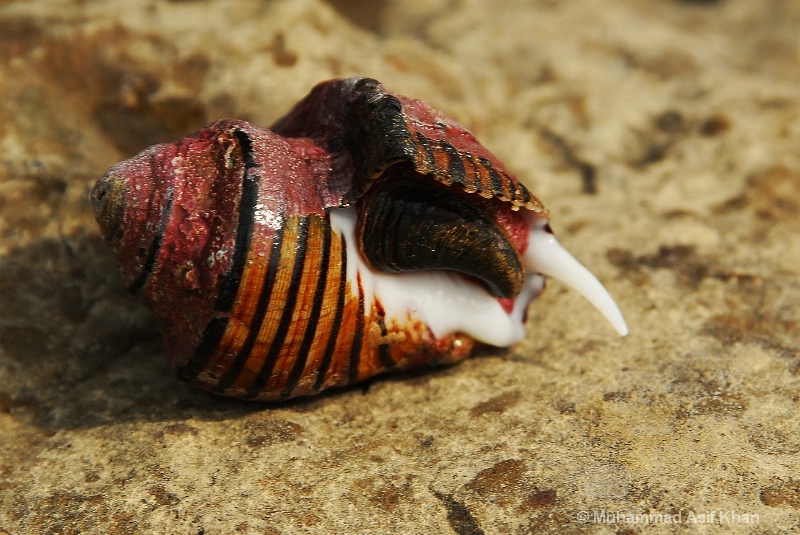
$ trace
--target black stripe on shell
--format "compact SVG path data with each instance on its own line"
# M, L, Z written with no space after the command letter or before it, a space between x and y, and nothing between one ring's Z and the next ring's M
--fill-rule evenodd
M263 389L271 377L272 373L284 347L283 343L291 324L300 287L306 255L309 226L309 217L298 217L298 231L291 277L287 295L283 308L280 320L268 353L257 376L247 389L244 399L256 397ZM265 307L259 318L254 318L249 337L257 338L263 322L267 307ZM252 344L244 346L240 354L248 357L252 349ZM261 307L261 300L259 300L259 310Z
M360 276L357 277L358 293L358 308L356 316L356 325L353 337L353 342L349 362L349 383L351 384L358 381L358 374L365 327L365 296Z
M460 184L464 182L466 171L465 166L462 159L462 155L449 143L445 141L440 141L439 146L443 153L447 155L448 160L447 171L447 175L450 181ZM441 181L444 183L449 184L450 182Z
M236 233L236 241L233 253L231 268L226 277L215 306L215 310L219 312L229 312L232 308L235 301L242 275L245 269L251 241L256 207L258 199L258 187L259 177L252 170L260 166L254 162L252 143L247 133L237 129L234 134L242 149L245 172Z
M232 309L246 264L252 238L253 224L259 189L259 176L250 171L258 166L253 159L253 148L249 136L241 130L236 130L234 134L242 149L245 170L242 185L242 193L239 205L239 214L231 263L223 281L214 306L215 315L205 329L201 337L201 342L190 359L176 370L180 378L193 379L201 373L215 353L227 327L228 321L227 313Z
M435 173L436 168L435 163L432 144L430 140L420 132L416 132L414 135L415 142L414 149L415 154L421 156L421 159L424 162L425 168L420 170L426 173ZM452 177L448 177L447 185L452 182ZM422 151L421 155L419 149L421 147Z
M492 164L488 159L482 157L478 159L481 165L486 169L490 182L489 186L493 196L500 196L504 195L503 184L503 180L496 169L495 170Z
M172 188L167 188L166 198L157 229L150 247L148 251L148 255L143 265L139 276L129 285L128 290L131 294L136 295L142 288L155 267L158 254L160 250L164 235L172 210L174 191Z
M305 368L314 339L321 334L317 330L323 304L323 300L330 275L329 270L332 233L329 216L327 212L321 226L321 231L323 242L320 255L321 261L318 276L314 286L315 290L310 314L295 362L280 396L282 398L288 398L297 385Z
M382 309L377 321L380 330L381 336L384 341L378 346L379 358L385 370L390 370L395 367L397 363L392 358L390 349L390 345L386 340L388 332L385 322L385 316Z
M415 146L407 125L402 103L394 95L387 93L379 82L370 78L352 78L344 81L341 91L343 98L349 101L344 111L345 131L344 143L355 166L352 186L349 192L345 195L344 204L352 204L369 188L373 180L379 176L389 166L397 162L414 158Z
M338 285L336 307L331 331L328 335L327 344L322 359L320 359L316 378L312 390L317 391L321 389L327 376L333 357L336 352L339 332L343 317L347 287L347 258L345 239L342 236L341 257L339 260L340 268L340 279Z
M248 336L233 361L228 367L225 374L214 388L214 392L222 392L235 383L250 357L251 352L257 340L259 332L271 298L276 278L280 269L281 257L281 250L283 245L284 225L279 225L272 243L266 277L249 328Z

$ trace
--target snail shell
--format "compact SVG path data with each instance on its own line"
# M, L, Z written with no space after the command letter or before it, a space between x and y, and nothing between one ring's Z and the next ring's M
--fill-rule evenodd
M102 234L117 256L124 283L159 319L169 361L180 377L215 393L246 399L276 400L315 393L327 388L354 383L386 371L456 362L469 356L476 342L505 347L523 338L526 307L544 288L544 275L554 275L570 283L597 305L622 335L626 330L623 318L602 285L554 240L542 203L462 126L421 102L387 92L377 81L365 77L323 82L268 131L243 121L221 120L177 142L153 146L108 170L92 189L91 200Z

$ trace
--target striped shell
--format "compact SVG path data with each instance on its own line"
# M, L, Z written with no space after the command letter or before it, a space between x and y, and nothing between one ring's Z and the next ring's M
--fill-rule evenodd
M175 143L156 145L111 168L97 183L90 198L103 235L116 254L124 282L159 319L170 364L181 377L211 392L245 399L276 400L312 394L331 387L351 384L389 370L460 361L470 355L476 341L507 346L522 337L526 304L540 292L549 269L533 256L531 245L551 237L543 205L460 125L419 101L388 93L375 79L355 78L322 82L269 131L242 121L222 120Z

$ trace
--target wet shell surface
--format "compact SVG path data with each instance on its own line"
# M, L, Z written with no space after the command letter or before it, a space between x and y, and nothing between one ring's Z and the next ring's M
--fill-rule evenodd
M92 206L103 235L117 257L125 285L158 317L170 363L179 376L210 392L244 399L280 400L354 383L387 371L456 362L468 357L477 343L506 347L523 338L526 307L543 290L545 274L560 278L589 298L621 334L628 332L620 312L601 284L554 240L543 204L462 126L422 102L390 93L374 79L351 78L322 82L269 130L239 120L221 120L175 143L155 145L107 170L91 191Z

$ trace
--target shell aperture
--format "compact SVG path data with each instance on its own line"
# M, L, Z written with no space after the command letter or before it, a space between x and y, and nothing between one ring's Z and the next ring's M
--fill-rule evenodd
M544 277L531 271L528 276L531 280L527 281L514 301L519 304L510 313L481 285L466 279L453 270L432 270L396 273L382 272L371 268L358 253L356 234L356 214L352 208L332 210L331 221L334 231L341 233L348 248L348 258L354 258L348 277L353 281L357 280L364 291L364 298L367 304L379 301L385 312L387 318L407 318L426 326L438 339L454 333L462 333L482 343L500 347L508 346L524 338L524 316L527 305L543 288Z
M374 184L359 204L359 253L377 271L397 273L415 271L446 270L459 272L479 279L492 296L514 298L522 289L524 274L520 253L526 244L516 245L501 224L491 218L492 212L471 201L470 196L461 192L453 192L434 181L399 177L390 177L387 181ZM518 218L524 225L524 218L518 213Z

